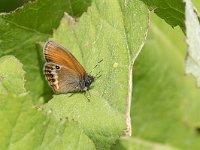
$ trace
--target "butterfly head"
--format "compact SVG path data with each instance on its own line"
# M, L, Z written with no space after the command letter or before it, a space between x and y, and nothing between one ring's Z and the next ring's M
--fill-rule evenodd
M93 81L94 83L94 77L90 75L87 75L86 79L85 80L85 86L88 87L92 84Z
M81 80L80 79L80 83L81 91L87 91L90 86L94 81L94 77L90 75L86 75L85 79Z

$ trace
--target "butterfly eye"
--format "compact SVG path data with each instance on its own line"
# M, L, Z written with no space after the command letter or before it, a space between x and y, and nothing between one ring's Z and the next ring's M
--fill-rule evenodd
M60 66L56 65L56 69L60 69Z

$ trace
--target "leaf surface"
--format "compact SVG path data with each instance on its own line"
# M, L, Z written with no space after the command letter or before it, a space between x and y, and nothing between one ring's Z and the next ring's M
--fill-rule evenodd
M142 0L143 2L153 9L154 9L154 11L160 18L164 19L167 23L173 27L178 26L179 26L184 30L185 30L184 19L184 4L182 0Z
M200 90L195 85L194 78L184 75L184 60L186 53L186 48L185 37L181 30L178 28L173 29L157 16L153 14L147 40L144 47L136 61L133 68L133 97L131 113L133 128L133 136L128 139L121 139L113 149L119 147L122 149L129 149L133 148L138 150L147 149L159 149L157 146L161 146L160 149L171 149L192 150L200 149L199 138L199 109L200 105L199 101L200 97Z
M184 59L186 52L186 48L185 37L178 28L173 29L157 17L152 16L152 23L150 28L149 37L142 51L135 64L133 76L133 89L132 122L135 126L134 138L135 137L145 141L159 143L178 149L188 150L186 149L195 150L200 148L198 132L194 129L194 124L197 124L199 113L197 109L200 105L199 101L200 97L200 90L196 88L193 79L184 75Z
M35 107L33 107L31 98L29 94L25 92L23 87L24 83L24 72L22 68L22 64L15 57L11 56L5 56L0 58L0 75L4 75L3 76L0 81L0 87L4 87L7 93L0 93L0 120L1 118L0 131L1 134L0 139L0 150L8 150L6 149L14 150L19 149L34 150L38 150L42 149L47 150L52 149L56 150L60 150L69 149L67 150L75 149L86 150L91 149L95 149L93 142L89 139L77 125L74 121L65 120L57 121L50 116L51 112L50 111L44 115L42 111L38 111ZM17 91L12 87L8 84L8 80L16 84ZM13 77L13 73L17 73L14 79Z
M131 92L128 75L132 66L133 58L136 58L141 49L146 35L148 24L148 9L140 0L132 1L126 1L106 0L108 1L95 0L87 13L83 14L79 21L75 22L67 13L63 19L58 29L54 32L52 40L62 45L66 48L76 57L89 73L98 62L103 59L103 61L93 70L92 75L96 76L100 71L101 77L96 80L88 93L90 101L81 93L72 95L70 98L69 95L54 95L53 99L48 102L45 106L46 111L47 110L51 109L56 118L58 119L67 117L76 120L84 131L94 142L98 149L108 149L113 142L121 135L125 133L127 122L127 111L127 103L128 96ZM127 132L131 132L129 128Z

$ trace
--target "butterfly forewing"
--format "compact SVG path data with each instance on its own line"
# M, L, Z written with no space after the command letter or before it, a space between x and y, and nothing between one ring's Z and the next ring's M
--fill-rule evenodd
M48 41L45 45L44 48L44 52L45 58L47 62L51 62L57 64L62 65L72 70L76 70L80 75L82 77L84 77L86 73L84 68L83 67L69 51L61 46L57 44L52 41Z
M80 83L80 79L81 80L85 79L86 73L83 67L70 52L52 41L49 41L45 44L44 49L44 54L46 62L44 66L44 73L50 85L55 93L61 93L76 92L81 91Z

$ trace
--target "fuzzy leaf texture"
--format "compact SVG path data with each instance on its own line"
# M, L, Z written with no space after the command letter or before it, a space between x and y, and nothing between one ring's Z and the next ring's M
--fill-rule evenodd
M129 115L130 107L127 107L128 101L128 95L131 95L131 88L129 82L131 81L132 73L131 69L134 57L136 58L144 42L148 25L148 9L140 0L132 1L126 1L106 0L108 1L95 0L87 12L83 14L78 22L74 21L67 13L64 17L58 29L54 32L52 40L62 45L75 55L75 56L85 68L88 73L89 73L99 60L103 60L91 74L95 76L99 71L102 76L94 82L93 86L89 91L90 102L82 93L73 94L70 98L69 94L55 95L44 107L47 111L52 110L53 114L58 120L66 117L77 121L86 134L93 140L98 149L108 149L113 142L120 136L124 134L130 134L131 130L129 121L130 113Z
M50 116L50 111L47 115L40 112L32 105L32 101L30 96L24 89L24 72L22 68L22 64L13 56L5 56L0 59L0 85L1 89L0 98L0 117L1 121L0 126L0 134L1 132L0 141L0 150L15 150L20 149L33 150L37 150L42 149L47 150L51 149L56 150L86 149L95 149L93 142L78 128L77 123L72 121L66 120L57 121ZM14 90L12 83L16 83ZM15 73L15 77L13 77L13 73Z

